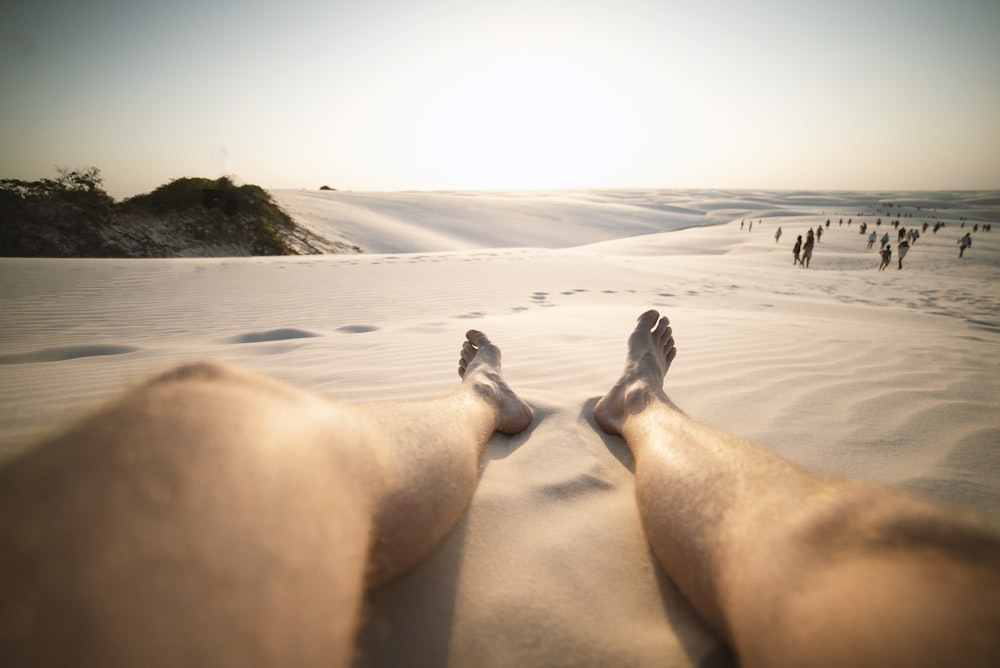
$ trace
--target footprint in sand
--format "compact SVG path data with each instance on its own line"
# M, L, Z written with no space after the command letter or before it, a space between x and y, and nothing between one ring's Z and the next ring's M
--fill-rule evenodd
M22 353L9 354L0 356L0 365L63 361L87 357L120 355L138 351L140 348L125 345L92 344L84 345L48 348Z
M550 308L555 306L555 304L547 301L549 293L548 292L535 292L531 297L531 298L536 304L542 307L546 307ZM565 294L571 294L569 293L562 293Z
M478 319L486 316L487 314L484 312L471 312L469 313L463 314L455 316L455 318L462 319Z
M257 332L250 332L232 337L227 341L236 344L267 342L316 337L320 335L303 330L290 328L281 328L272 330Z
M337 328L336 331L355 334L360 333L368 333L376 331L380 328L369 325L347 325Z

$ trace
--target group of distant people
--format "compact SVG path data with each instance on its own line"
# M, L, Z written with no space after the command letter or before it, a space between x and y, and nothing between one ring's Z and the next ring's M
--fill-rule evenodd
M892 256L892 249L889 243L884 244L880 253L881 259L881 263L879 267L880 271L884 270L891 262ZM910 247L909 242L905 239L904 239L898 243L898 269L902 269L902 263Z
M804 240L802 235L798 235L793 246L793 265L802 268L809 267L815 244L820 241L825 227L821 224L808 230ZM912 246L918 241L922 233L918 225L908 228L901 227L898 220L890 224L897 229L897 268L901 270L903 266L903 261ZM888 232L884 232L880 239L875 230L867 234L867 249L873 249L876 240L880 243L879 253L881 260L879 271L885 270L892 260L891 238ZM959 250L959 258L963 257L964 253L972 244L971 233L967 233L958 240ZM861 222L858 227L860 235L866 235L868 222ZM783 232L779 225L774 234L775 243L779 243ZM946 223L938 222L933 225L933 232L937 233ZM925 222L922 227L924 234L929 229L929 223ZM831 222L828 218L824 226L830 228ZM990 225L982 225L983 231L989 230ZM741 231L746 226L746 219L741 224ZM974 231L978 231L980 225L974 225ZM875 225L879 225L883 222L879 218ZM753 220L749 223L752 232ZM848 225L850 226L854 219L850 219ZM843 226L842 218L839 226Z
M805 243L803 240L802 235L798 235L795 243L793 247L793 254L794 258L793 265L797 265L801 268L808 268L810 263L815 243L822 234L822 228L819 228L819 232L818 237L812 228L810 228L807 233ZM780 227L779 234L776 234L776 241L780 234Z
M916 242L920 235L919 231L915 228L908 229L899 226L897 238L898 262L898 269L902 270L902 263L912 244ZM892 257L892 250L888 233L885 233L881 239L880 253L881 263L879 267L879 271L883 270L891 263ZM869 237L868 249L872 248L875 235L873 231Z

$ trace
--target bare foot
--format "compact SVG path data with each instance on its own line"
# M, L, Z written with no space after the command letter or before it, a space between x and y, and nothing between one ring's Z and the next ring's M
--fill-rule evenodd
M667 401L662 389L664 378L677 352L668 319L653 309L639 316L637 326L629 338L626 365L622 375L609 392L598 401L595 407L595 417L599 425L610 434L621 434L626 417L639 413L657 397Z
M463 344L458 371L464 382L470 384L480 396L498 410L497 430L506 434L515 434L523 430L532 422L532 411L529 405L518 397L504 380L501 369L501 354L499 348L491 342L485 334L476 330L469 330L466 335L467 341Z

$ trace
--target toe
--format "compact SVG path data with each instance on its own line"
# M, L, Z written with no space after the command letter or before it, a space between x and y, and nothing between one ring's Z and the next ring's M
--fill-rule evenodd
M662 317L658 322L655 329L653 331L653 335L656 340L665 341L670 338L672 331L669 325L669 319L666 317Z
M639 316L638 321L637 329L645 328L645 331L651 331L659 318L659 315L658 311L652 309L645 312Z
M489 339L483 332L476 330L470 330L465 334L468 341L477 348L490 343Z

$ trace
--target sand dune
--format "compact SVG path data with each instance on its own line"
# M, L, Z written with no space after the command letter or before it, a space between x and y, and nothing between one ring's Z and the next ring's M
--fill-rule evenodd
M365 248L363 256L158 260L0 260L0 406L0 442L6 457L30 445L32 439L159 369L195 358L221 358L244 364L332 397L356 401L430 396L454 387L459 346L466 328L484 329L503 349L507 379L536 409L536 423L518 437L495 436L487 452L477 497L457 530L415 571L371 596L359 665L697 665L730 657L657 567L645 544L634 503L630 459L623 443L594 427L591 404L620 373L626 337L637 314L653 306L671 317L680 353L668 379L671 398L696 418L759 443L810 469L889 483L973 508L1000 524L1000 290L1000 231L976 231L972 248L959 260L956 239L974 225L1000 221L997 193L816 193L609 191L538 193L327 193L280 191L275 196L298 220L318 232ZM945 221L944 230L924 233L899 269L877 272L878 258L857 232L857 223L882 218L881 232L900 213L903 227ZM796 235L831 220L808 270L792 267L791 245Z

